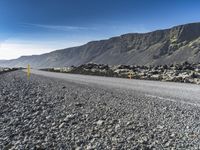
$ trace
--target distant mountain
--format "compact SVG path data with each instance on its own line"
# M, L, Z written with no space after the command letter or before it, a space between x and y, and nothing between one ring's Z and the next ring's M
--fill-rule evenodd
M123 35L105 40L97 41L93 41L81 46L58 50L48 53L40 55L28 56L23 56L17 59L10 60L6 61L0 61L0 66L7 66L14 67L18 66L25 67L28 63L33 67L37 67L41 68L48 67L56 67L76 65L84 64L90 62L108 64L112 65L121 64L153 65L180 63L187 61L193 63L200 62L200 23L190 23L192 24L187 24L173 27L169 29L155 31L147 33L132 33Z

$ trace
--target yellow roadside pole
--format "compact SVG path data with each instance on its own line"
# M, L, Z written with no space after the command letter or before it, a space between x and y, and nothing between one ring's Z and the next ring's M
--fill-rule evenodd
M132 79L133 72L129 72L128 76L130 80L131 79Z
M30 78L30 65L28 63L27 72L27 76L29 80Z

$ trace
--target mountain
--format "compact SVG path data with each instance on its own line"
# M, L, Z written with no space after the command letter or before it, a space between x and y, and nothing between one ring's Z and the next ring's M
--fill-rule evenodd
M181 63L187 61L193 63L200 62L200 23L192 23L188 24L176 26L169 29L159 30L147 33L132 33L123 35L105 40L93 41L81 46L58 50L48 53L40 55L27 56L23 56L17 59L10 60L6 61L0 61L0 66L7 66L14 67L18 66L25 67L28 63L33 67L43 68L46 67L56 67L76 65L84 64L90 62L108 64L112 65L123 64L150 65L156 65L177 63Z

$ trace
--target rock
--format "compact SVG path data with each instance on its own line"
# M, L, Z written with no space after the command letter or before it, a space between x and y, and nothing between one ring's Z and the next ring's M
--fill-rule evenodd
M84 103L78 103L80 102L74 104L76 105L74 106L79 107L83 107L84 105Z
M77 116L74 114L70 114L66 116L63 121L67 122L75 118Z
M115 131L119 130L120 128L120 124L116 124L118 125L115 125Z
M66 89L66 86L62 86L62 89Z
M59 126L59 128L62 128L64 125L64 123L61 123Z
M138 142L142 144L147 144L148 138L146 137L141 137Z
M75 150L82 150L82 148L80 147L76 147Z
M103 120L99 120L95 123L99 126L103 125L104 121Z
M126 126L128 126L134 123L129 121L126 123Z
M157 128L162 129L165 127L161 125L158 125Z
M50 119L51 117L52 116L47 116L46 119Z

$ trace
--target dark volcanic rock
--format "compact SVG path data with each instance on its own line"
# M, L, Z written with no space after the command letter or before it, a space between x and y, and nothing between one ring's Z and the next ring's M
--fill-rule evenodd
M111 66L100 64L96 64L92 63L81 65L77 67L70 67L72 68L65 70L67 71L63 71L65 67L63 68L56 68L43 69L47 71L59 72L72 73L76 74L97 75L102 76L117 77L130 78L152 80L167 81L180 82L191 83L200 84L200 64L191 64L187 62L185 62L181 64L170 65L170 66L166 65L152 66L145 66L127 65L123 65Z

